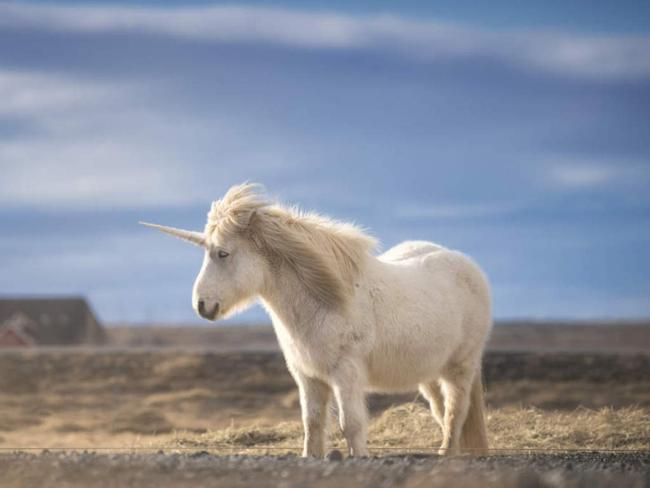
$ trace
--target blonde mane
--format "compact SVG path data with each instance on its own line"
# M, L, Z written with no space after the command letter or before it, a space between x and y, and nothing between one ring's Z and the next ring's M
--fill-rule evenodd
M232 187L222 199L213 203L209 213L205 231L206 235L240 235L250 238L271 263L282 262L289 266L312 296L331 307L344 307L352 293L354 282L362 269L366 259L376 246L376 240L352 224L339 222L313 213L306 213L296 209L270 203L261 196L261 186L254 184L243 184Z

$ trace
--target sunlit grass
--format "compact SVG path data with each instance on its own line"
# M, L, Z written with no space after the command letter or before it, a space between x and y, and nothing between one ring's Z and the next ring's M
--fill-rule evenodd
M488 425L491 448L502 450L575 449L593 450L602 449L650 449L650 413L647 409L632 407L617 409L606 408L598 410L580 408L573 411L548 411L532 408L517 408L513 407L488 411ZM285 449L291 452L299 449L302 436L302 425L298 422L283 422L273 426L252 424L240 426L233 425L223 429L213 430L200 434L177 432L166 448L193 448L221 452L244 452L253 449L271 452ZM369 430L369 444L376 449L433 450L439 445L441 438L440 430L434 423L427 409L419 403L398 405L389 409L372 421ZM330 447L343 447L344 443L338 429L331 429Z

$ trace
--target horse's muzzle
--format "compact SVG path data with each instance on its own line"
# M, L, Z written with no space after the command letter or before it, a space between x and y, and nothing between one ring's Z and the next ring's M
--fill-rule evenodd
M210 310L206 310L205 303L203 300L199 300L197 304L197 310L200 316L206 319L211 320L216 320L219 310L219 303L215 303L214 307Z

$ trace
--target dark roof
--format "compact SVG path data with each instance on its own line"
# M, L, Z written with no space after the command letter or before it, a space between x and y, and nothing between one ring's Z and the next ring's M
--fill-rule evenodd
M37 344L48 345L82 344L87 343L96 344L104 342L105 333L103 328L96 318L84 298L78 297L68 298L12 298L0 299L0 326L17 314L23 314L37 325L30 327L30 333Z

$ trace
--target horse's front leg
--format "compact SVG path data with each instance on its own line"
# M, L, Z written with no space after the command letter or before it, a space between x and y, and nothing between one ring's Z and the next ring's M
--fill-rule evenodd
M310 378L300 374L296 374L296 379L299 388L302 416L304 431L304 440L303 457L323 457L325 448L327 415L327 411L331 388L326 383L314 378Z
M340 426L348 445L350 456L368 456L367 441L367 410L365 401L363 377L359 368L353 365L348 365L338 369L333 378L333 389L337 404Z

